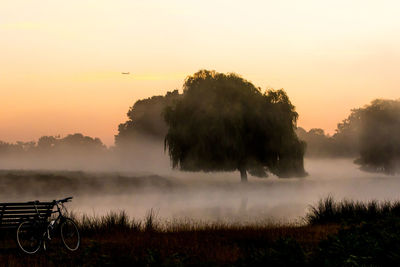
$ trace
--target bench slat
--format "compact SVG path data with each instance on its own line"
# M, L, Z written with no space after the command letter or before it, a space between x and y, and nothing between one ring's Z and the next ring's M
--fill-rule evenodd
M53 205L55 204L52 202L36 202L38 203L34 202L22 202L18 203L0 203L0 206L34 206L36 204L37 206L41 206L48 205L46 206Z
M35 205L33 204L26 205L28 204L20 205L14 205L0 204L0 207L13 208L18 209L16 208L25 207L35 207ZM39 208L53 206L55 205L49 204L37 204L36 207Z
M37 210L35 209L41 210L45 210L53 208L53 206L43 206L39 207L41 206L34 208L36 207L30 206L13 207L6 207L8 206L1 207L0 205L0 210L21 210L25 209L30 210Z
M15 224L19 224L21 222L27 221L35 219L35 221L41 222L45 222L48 220L43 218L40 221L35 218L31 217L23 217L19 218L6 220L1 221L0 226L2 225Z
M23 212L32 213L36 213L36 210L37 209L15 209L17 210L12 209L8 209L3 211L0 208L0 214L4 214L21 213L25 213ZM37 212L41 212L40 213L44 212L48 212L54 210L51 208L47 209L38 209Z
M0 213L2 216L16 214L14 215L18 214L22 215L27 214L48 214L52 212L52 209L48 209L46 210L14 210L10 210L2 212L0 212Z
M19 218L17 219L3 220L0 225L16 224L18 224L23 221L29 220L29 218Z
M5 215L6 214L25 214L23 213L32 214L36 214L37 212L42 213L47 213L52 211L52 209L38 209L37 211L34 209L29 209L31 210L26 209L24 210L10 210L0 211L0 213Z
M6 214L8 215L4 215L2 220L14 218L32 217L37 217L37 214ZM40 217L46 218L44 217L50 217L50 214L46 213L42 213L41 215L40 213Z

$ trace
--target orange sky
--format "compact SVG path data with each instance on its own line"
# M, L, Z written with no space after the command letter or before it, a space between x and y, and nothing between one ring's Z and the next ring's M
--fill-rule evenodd
M300 114L299 125L305 128L319 127L333 133L337 123L346 117L352 108L361 106L376 98L399 98L400 70L400 3L396 1L271 1L176 1L90 0L70 1L46 0L2 0L0 4L0 140L9 142L35 140L43 135L64 135L77 132L100 138L108 145L112 145L118 124L126 120L126 113L136 100L181 87L185 77L203 68L226 72L236 72L260 87L284 88ZM119 74L130 71L131 76Z

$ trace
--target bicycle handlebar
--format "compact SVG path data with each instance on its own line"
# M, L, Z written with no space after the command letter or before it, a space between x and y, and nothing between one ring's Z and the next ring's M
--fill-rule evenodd
M61 203L70 202L71 201L73 197L67 197L67 198L59 200L56 201L55 199L54 202Z

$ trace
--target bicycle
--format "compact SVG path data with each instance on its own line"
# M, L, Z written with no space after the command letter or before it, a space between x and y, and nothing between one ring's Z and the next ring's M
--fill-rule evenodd
M49 221L41 217L36 206L37 216L32 220L27 220L20 223L17 229L17 241L18 245L22 251L28 254L34 254L43 246L44 251L48 249L46 243L52 239L52 237L59 233L61 237L62 242L67 249L71 251L75 251L79 248L80 242L80 237L77 225L72 219L64 216L63 211L67 212L64 203L67 202L71 202L72 196L67 198L53 201L56 210L51 212L53 214L59 213L57 217Z

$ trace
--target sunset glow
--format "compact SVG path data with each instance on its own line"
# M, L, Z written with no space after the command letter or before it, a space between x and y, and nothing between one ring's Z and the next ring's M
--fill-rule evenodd
M321 128L332 134L338 122L347 117L351 109L365 105L375 98L399 99L400 77L400 20L398 14L400 4L396 1L173 1L84 0L80 1L57 1L3 0L0 5L0 140L8 142L37 140L42 135L64 135L77 132L99 138L107 145L113 144L118 125L126 120L126 113L136 100L182 88L185 77L201 69L211 69L220 72L235 72L262 88L284 88L299 114L298 125L306 129Z

